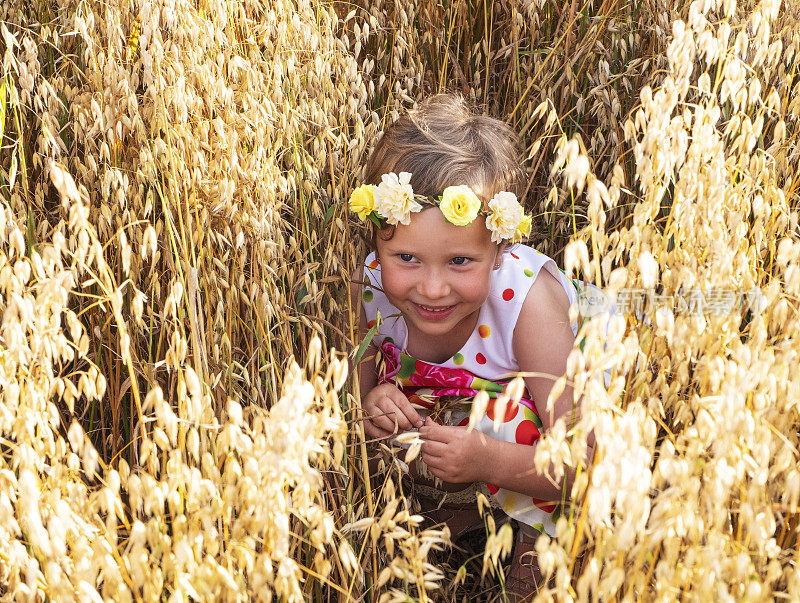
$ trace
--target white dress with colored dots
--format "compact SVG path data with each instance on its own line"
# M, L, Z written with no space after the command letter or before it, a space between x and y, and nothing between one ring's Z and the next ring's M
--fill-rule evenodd
M492 271L488 297L480 309L476 328L462 348L448 360L440 364L426 363L444 370L467 371L477 377L497 382L513 378L520 369L513 352L513 332L523 303L540 270L544 268L560 282L571 304L578 302L575 285L557 267L552 259L527 246L517 245L506 251L501 268ZM373 252L365 259L362 299L369 329L375 325L380 314L381 320L373 343L379 348L384 341L390 342L405 353L408 341L408 330L402 313L382 293L380 265ZM524 495L489 485L489 489L504 511L519 521L554 535L553 512L559 501L540 501ZM535 432L535 440L540 436L533 422L542 426L537 414L521 402L518 408L512 408L512 402L499 431L494 430L493 414L488 411L475 427L479 430L499 440L522 443L520 433L525 432L525 443L533 443L530 432ZM572 323L573 334L577 334L577 323ZM545 341L531 344L547 345Z

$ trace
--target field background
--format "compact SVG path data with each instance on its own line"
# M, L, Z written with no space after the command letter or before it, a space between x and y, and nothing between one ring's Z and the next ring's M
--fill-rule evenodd
M347 281L366 248L344 202L359 179L359 168L384 125L431 93L460 92L484 112L507 121L521 134L529 182L524 201L535 220L530 242L571 272L610 290L647 288L662 296L705 290L705 304L614 320L585 322L567 374L585 408L577 423L559 426L537 448L537 458L579 468L570 508L558 523L558 537L537 542L540 565L553 579L541 599L771 600L800 598L798 519L800 436L798 166L800 10L796 2L568 0L407 0L360 2L225 0L6 0L0 7L0 484L0 593L10 599L441 600L502 594L502 569L495 563L510 543L508 530L492 531L478 569L441 564L448 533L423 527L394 470L368 478L355 387L346 366L359 347ZM600 447L589 466L580 466L588 430L594 430Z

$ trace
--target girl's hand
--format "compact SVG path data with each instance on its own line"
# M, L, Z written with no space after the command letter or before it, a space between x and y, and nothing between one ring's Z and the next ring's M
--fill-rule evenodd
M424 425L419 430L424 442L421 449L422 459L435 476L447 482L462 483L481 481L490 481L482 472L487 463L486 456L489 450L488 437L474 429L469 431L463 426L441 426L426 416Z
M423 419L413 407L407 398L394 384L385 383L372 388L362 401L362 406L364 413L364 431L369 437L376 438L390 437L400 431L410 430L423 425Z

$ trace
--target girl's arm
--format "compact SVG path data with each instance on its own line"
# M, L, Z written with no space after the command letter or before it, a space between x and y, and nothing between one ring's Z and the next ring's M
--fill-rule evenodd
M551 413L547 411L547 401L555 380L566 373L568 355L572 351L575 338L569 321L569 301L560 282L546 270L542 268L524 302L514 331L513 348L521 372L534 372L551 376L547 377L528 376L524 378L543 425L543 435L563 416L569 429L572 417L579 411L573 398L573 388L568 384L559 397L554 400ZM515 456L520 463L517 467L507 467L509 479L514 480L520 473L526 473L534 483L546 478L532 469L534 456L528 448L527 455L531 459L525 460L526 452L520 449ZM567 488L571 486L575 471L568 471L565 478ZM590 434L587 455L590 459L593 452L594 438ZM547 480L551 491L561 492ZM551 476L555 475L551 464L547 472Z
M562 483L553 483L549 477L555 474L551 464L546 475L540 474L535 467L532 446L501 441L476 430L469 431L464 427L440 426L427 419L425 425L420 431L426 441L422 450L423 459L438 478L453 482L484 481L503 488L544 500L557 500L561 498ZM557 419L573 411L573 390L568 386L555 402L552 413L546 412L546 402L553 384L557 378L565 374L567 357L573 348L574 338L569 321L569 302L560 283L547 270L542 270L533 285L522 307L513 338L513 347L521 372L545 373L553 377L525 377L526 385L536 405L545 432L550 429ZM567 472L565 479L568 487L574 478L574 472Z
M522 373L533 372L548 375L547 377L531 376L524 377L527 388L531 395L545 430L549 429L557 419L574 410L572 386L567 386L554 404L551 413L546 410L547 400L555 380L565 374L568 356L574 345L574 338L569 319L569 301L559 281L547 271L542 269L533 284L522 306L513 335L513 350Z
M482 433L475 429L468 431L466 427L442 426L426 417L424 426L419 430L425 442L422 448L422 458L434 475L444 481L456 484L480 481L543 500L558 500L561 496L561 487L552 483L547 477L536 472L533 460L534 455L529 445L505 442Z

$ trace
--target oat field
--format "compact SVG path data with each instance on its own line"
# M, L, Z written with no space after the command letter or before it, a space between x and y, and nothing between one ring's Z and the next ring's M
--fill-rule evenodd
M345 202L382 127L431 93L458 91L487 113L506 121L522 136L529 179L524 205L535 217L530 243L603 291L622 310L609 320L585 320L561 384L572 383L585 408L574 424L559 423L536 448L537 461L579 470L568 511L559 520L557 537L537 540L538 563L550 578L537 600L771 601L800 599L800 172L800 5L794 0L370 0L2 0L0 21L0 594L5 601L135 600L442 601L503 597L503 559L511 534L492 528L478 568L447 564L449 532L424 526L391 458L383 474L369 476L356 386L348 366L361 347L347 281L367 248ZM587 433L595 432L599 448L588 466L581 466Z

